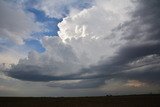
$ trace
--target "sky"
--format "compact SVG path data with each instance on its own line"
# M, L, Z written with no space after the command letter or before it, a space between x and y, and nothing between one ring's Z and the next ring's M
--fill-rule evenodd
M0 96L43 96L47 97L72 96L103 96L108 94L117 95L135 94L156 93L160 93L160 17L160 0L93 0L0 0Z

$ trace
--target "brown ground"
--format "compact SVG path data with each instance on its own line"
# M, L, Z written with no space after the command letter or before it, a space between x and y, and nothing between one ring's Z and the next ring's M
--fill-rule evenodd
M156 95L138 95L120 96L114 96L96 97L62 97L58 98L46 97L0 97L0 107L160 107L160 93L158 96L158 94Z

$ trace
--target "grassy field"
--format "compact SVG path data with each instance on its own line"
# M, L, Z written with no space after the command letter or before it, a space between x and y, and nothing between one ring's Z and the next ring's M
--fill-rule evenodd
M94 97L61 97L57 98L51 97L0 97L0 107L160 107L160 95L156 94L158 95L136 95L118 96L112 96Z

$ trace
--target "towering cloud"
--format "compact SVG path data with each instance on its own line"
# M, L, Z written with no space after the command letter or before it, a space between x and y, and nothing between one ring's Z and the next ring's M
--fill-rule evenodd
M160 16L159 1L155 0L149 1L142 0L138 1L126 0L122 2L118 0L95 0L92 6L86 9L78 10L73 7L69 14L65 14L66 17L58 24L59 29L57 37L47 37L47 36L42 39L42 43L46 50L44 53L30 52L26 59L21 59L17 65L13 65L5 74L9 76L17 79L29 81L46 81L44 82L52 81L46 86L53 87L58 87L70 89L77 88L91 88L104 86L112 87L116 87L109 84L115 84L118 80L126 87L143 87L151 84L152 88L158 88L152 86L160 83L159 74L160 74L159 61L160 55L159 24L160 26L158 17ZM63 14L62 10L57 9L54 5L52 10L51 2L48 9L44 4L52 1L47 2L41 4L42 11L43 9L49 17L54 17L61 18ZM69 5L64 2L64 4L59 5ZM60 11L60 14L56 13ZM57 6L59 6L58 2Z

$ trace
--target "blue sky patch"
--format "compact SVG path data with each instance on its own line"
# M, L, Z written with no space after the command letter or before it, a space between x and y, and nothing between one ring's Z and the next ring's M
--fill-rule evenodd
M27 40L25 40L25 45L30 48L31 48L36 51L41 53L45 51L45 49L42 45L39 40L29 39Z
M57 36L58 34L57 33L59 30L58 26L57 26L60 21L61 23L62 19L51 18L45 15L45 13L43 11L35 9L36 8L29 8L31 9L27 9L27 10L35 15L36 21L40 22L44 24L46 30L42 32L33 33L35 34L33 35L37 34L35 35L42 36Z

